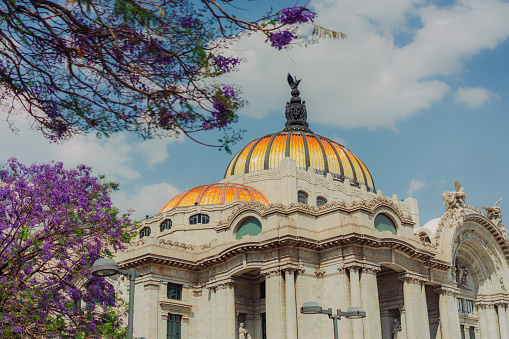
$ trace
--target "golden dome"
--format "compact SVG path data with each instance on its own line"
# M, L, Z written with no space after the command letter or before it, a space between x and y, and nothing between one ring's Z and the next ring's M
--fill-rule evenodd
M235 200L250 201L258 201L266 205L270 205L267 199L262 193L255 189L246 185L231 183L217 183L215 184L199 186L182 193L171 199L162 209L158 214L173 208L185 206L220 204L226 204Z
M360 186L364 184L369 191L375 191L375 186L371 174L363 162L346 147L327 138L315 134L309 131L298 130L296 131L286 130L281 132L268 135L253 141L235 155L228 166L224 178L234 175L250 173L258 171L279 168L281 160L285 157L289 157L295 160L298 168L305 169L312 167L316 169L318 173L325 175L330 172L334 179L342 180L347 177L351 182Z

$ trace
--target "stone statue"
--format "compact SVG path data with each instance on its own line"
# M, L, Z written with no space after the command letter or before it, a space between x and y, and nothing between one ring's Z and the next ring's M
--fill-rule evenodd
M482 206L483 209L487 211L487 217L492 221L498 226L501 226L502 218L501 209L498 205L498 203L503 199L501 198L491 207Z
M240 323L239 328L239 339L251 339L251 336L248 334L248 330L244 327L244 323Z
M309 125L307 122L307 112L305 102L299 97L300 93L298 87L302 79L293 78L288 72L287 79L288 83L291 88L291 96L290 102L287 102L285 112L285 116L287 120L284 131L301 131L313 133L308 127Z
M461 263L462 262L457 261L456 264L455 269L455 273L457 285L458 288L465 287L466 289L467 285L467 278L469 274L469 272L466 266Z
M457 181L455 181L455 191L447 191L443 193L442 197L444 201L444 205L446 206L446 209L454 209L462 207L465 202L466 198L466 194L463 191L463 186Z
M392 339L396 339L400 338L400 333L402 329L400 321L398 319L394 319L393 324L392 335Z

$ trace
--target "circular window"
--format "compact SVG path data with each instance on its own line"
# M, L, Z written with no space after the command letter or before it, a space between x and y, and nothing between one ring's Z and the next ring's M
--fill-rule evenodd
M396 234L396 227L391 219L387 216L383 214L378 214L375 218L374 224L376 229L379 231L389 231L394 234Z
M249 235L253 235L251 236L257 235L261 232L262 228L260 221L257 218L253 217L248 217L242 221L236 232L236 239L242 239L244 236Z

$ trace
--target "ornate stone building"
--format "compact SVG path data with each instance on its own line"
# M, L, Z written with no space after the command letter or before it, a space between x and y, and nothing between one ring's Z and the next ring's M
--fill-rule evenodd
M298 82L289 77L292 97L286 108L287 123L284 130L252 141L232 159L219 183L194 188L171 199L158 214L143 221L138 237L127 250L116 255L122 269L135 268L144 275L136 280L134 328L135 337L154 339L229 339L244 338L260 339L333 338L332 322L326 316L300 314L299 309L304 302L317 301L322 307L345 310L351 306L362 306L368 315L363 319L340 319L339 326L340 338L443 338L480 338L487 339L508 338L509 310L508 280L509 242L499 206L483 207L487 213L466 204L466 195L458 182L454 191L443 193L446 210L443 216L420 226L416 199L410 198L400 202L395 196L390 198L375 190L373 178L364 163L348 149L331 140L313 133L306 122L306 107L299 97Z

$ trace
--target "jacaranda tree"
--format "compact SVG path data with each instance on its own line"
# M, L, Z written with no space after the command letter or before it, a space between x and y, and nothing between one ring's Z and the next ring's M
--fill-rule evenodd
M343 34L312 24L315 14L303 6L282 9L268 14L257 20L245 20L232 14L238 1L231 0L12 0L0 0L0 98L11 110L19 105L35 119L36 125L48 138L56 141L65 139L76 133L93 131L103 135L119 131L132 131L146 138L184 132L188 136L194 132L214 129L227 130L237 119L236 111L245 103L240 97L238 87L222 84L217 77L235 70L241 60L220 53L230 42L243 34L258 32L266 35L266 42L280 51L291 44L322 37L343 38ZM226 147L239 136L236 132L228 131L218 146ZM308 23L313 26L312 33L303 36L297 32L296 24ZM242 6L258 4L242 2Z
M109 195L117 186L92 176L90 168L83 165L71 170L65 169L61 163L37 164L27 167L12 159L0 167L0 338L88 338L91 334L100 333L105 337L123 337L120 313L115 311L119 305L111 285L105 283L104 278L90 276L90 267L97 258L110 255L110 251L124 248L124 243L128 242L134 231L128 216L120 214L112 205Z

